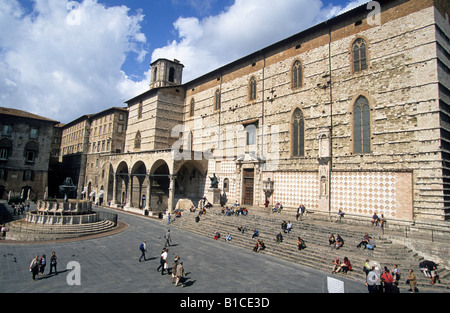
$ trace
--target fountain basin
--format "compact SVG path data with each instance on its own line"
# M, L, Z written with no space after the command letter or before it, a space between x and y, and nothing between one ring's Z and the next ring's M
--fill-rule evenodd
M85 200L71 200L66 201L60 200L38 200L36 211L27 212L25 220L30 223L51 224L59 224L63 225L95 223L99 221L99 214L92 211L92 202Z

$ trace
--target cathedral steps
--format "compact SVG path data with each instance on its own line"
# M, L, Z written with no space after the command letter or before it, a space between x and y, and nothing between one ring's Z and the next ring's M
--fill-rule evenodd
M216 210L211 210L205 215L201 215L199 224L195 222L196 213L184 211L182 217L173 219L172 225L211 239L212 241L216 231L220 232L221 236L220 241L224 241L228 231L232 236L232 240L228 244L242 247L251 253L257 239L252 239L253 230L257 228L260 235L256 238L264 240L266 246L266 250L259 252L317 269L331 272L333 260L338 256L342 262L345 256L349 258L353 267L353 271L348 273L346 277L364 281L366 276L362 270L365 260L377 261L382 267L387 266L390 271L394 264L398 264L401 274L401 285L405 286L404 282L408 275L408 269L413 268L418 279L418 288L425 290L441 290L450 288L449 279L450 271L440 268L439 272L442 283L430 287L430 281L418 270L418 264L422 259L410 249L403 245L397 244L377 234L373 234L377 247L373 250L356 247L364 234L358 227L354 228L337 223L323 223L305 220L299 221L291 220L294 229L288 234L284 234L281 229L282 215L271 215L225 216ZM344 246L337 250L329 246L328 239L331 233L340 234L344 241ZM307 248L300 251L297 248L297 239L300 235L305 241ZM282 243L275 243L275 236L281 230L284 239ZM238 231L240 226L248 228L244 234ZM369 226L366 231L371 235Z

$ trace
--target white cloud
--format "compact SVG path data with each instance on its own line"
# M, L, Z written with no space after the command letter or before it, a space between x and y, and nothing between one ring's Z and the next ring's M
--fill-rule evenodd
M141 12L132 15L126 6L106 7L95 0L86 0L82 2L54 0L35 0L32 12L27 14L16 0L0 0L0 85L0 106L11 107L21 109L64 122L68 122L84 114L94 113L113 106L123 106L124 101L148 89L148 82L134 82L120 70L128 54L134 54L138 62L143 60L147 52L144 47L146 42L146 36L141 32L140 25L144 18Z
M140 27L145 21L142 12L131 13L126 6L107 7L94 0L32 0L34 5L32 9L21 7L19 0L0 0L0 106L17 108L67 123L81 115L98 112L113 106L122 106L123 102L147 90L149 83L149 71L145 71L143 79L134 79L121 70L127 58L134 57L136 62L143 62L147 54L147 37L154 34L144 34ZM348 4L340 6L324 6L321 0L237 0L219 14L200 19L195 17L180 17L174 23L174 30L179 37L165 46L154 50L152 54L152 61L158 58L178 59L185 65L183 82L188 81L264 47L292 35L333 16L361 4L364 0L349 0ZM202 4L205 14L217 0L188 0L187 4L195 8ZM182 0L171 0L176 3Z
M152 61L158 58L179 59L185 66L183 81L187 82L212 70L297 33L320 22L342 13L362 4L368 0L354 0L343 6L328 5L324 6L321 0L235 0L235 3L219 15L206 17L201 20L193 17L185 18L180 17L173 25L180 39L170 43L166 46L153 50Z

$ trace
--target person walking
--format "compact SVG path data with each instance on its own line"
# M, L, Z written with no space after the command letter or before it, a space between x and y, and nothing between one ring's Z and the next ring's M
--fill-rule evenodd
M33 258L30 264L29 269L32 274L33 281L34 280L36 279L36 275L38 275L39 269L39 257L37 254L34 259Z
M183 265L183 263L182 261L177 265L176 280L175 286L177 287L180 282L182 286L183 287L185 287L186 286L184 282L185 277L185 273Z
M40 276L43 277L44 272L46 265L46 256L44 253L41 258L39 260L39 268Z
M417 286L416 288L417 282L414 272L411 268L409 271L409 276L407 280L407 282L410 286L409 292L410 290L413 294L414 293L417 291Z
M146 260L147 262L146 256L145 254L147 250L146 241L142 242L139 248L141 252L141 255L139 259L139 261L140 263L143 257L145 262Z
M52 274L52 270L54 267L55 271L55 275L57 275L57 258L55 252L53 251L51 256L50 259L50 268L49 275Z
M166 240L165 245L165 249L168 246L170 246L171 240L172 242L171 237L170 231L169 229L164 237Z
M167 269L167 261L168 249L164 248L160 256L160 264L157 269L158 273L160 268L161 268L161 275L164 275L164 270Z
M175 258L175 259L172 266L172 274L171 272L172 279L172 283L175 283L177 273L177 269L179 258L178 254Z

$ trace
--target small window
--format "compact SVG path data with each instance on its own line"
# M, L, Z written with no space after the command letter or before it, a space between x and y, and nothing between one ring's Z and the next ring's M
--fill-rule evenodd
M2 134L6 136L7 136L11 135L12 129L13 128L9 125L3 125Z
M246 145L255 145L256 143L256 125L252 124L250 124L245 127L246 137Z
M251 77L249 84L249 100L251 101L256 99L256 79L253 75L253 77Z
M220 90L218 88L215 93L214 104L214 109L215 111L220 110L221 100Z
M195 107L195 103L194 99L191 99L189 109L189 117L193 117L194 115Z
M352 47L353 67L353 71L356 72L367 69L367 47L366 43L363 39L359 38L353 43Z
M138 106L138 119L142 118L143 106L142 102L140 102Z
M30 134L30 138L33 139L37 139L38 135L38 129L36 128L31 128Z
M8 149L6 148L0 148L0 160L7 160L8 158Z
M13 145L11 141L7 138L5 138L0 140L0 160L7 160L11 154Z
M302 86L302 69L301 62L297 60L298 61L295 61L293 66L292 69L292 86L293 88L297 88Z
M30 170L25 170L23 174L23 181L32 181L33 179L33 172Z
M229 192L229 179L227 178L225 178L223 182L223 191L227 193Z
M153 80L151 81L156 82L157 78L157 67L154 67L153 74Z
M140 148L141 146L141 135L139 131L138 131L135 136L134 147L135 148Z
M24 155L26 163L34 163L38 155L38 147L37 143L31 141L27 143L25 147Z
M173 83L175 80L175 69L172 67L170 67L169 72L169 76L168 81Z
M5 180L7 180L7 170L2 168L0 168L0 179Z

